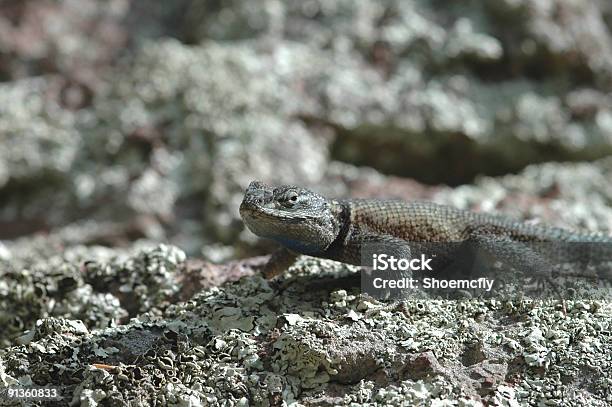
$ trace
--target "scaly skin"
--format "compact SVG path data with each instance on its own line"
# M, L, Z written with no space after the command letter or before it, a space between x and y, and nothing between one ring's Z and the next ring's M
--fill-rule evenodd
M429 202L411 202L374 200L336 200L328 199L306 189L294 186L271 187L259 182L252 182L247 189L239 211L248 228L259 236L274 240L292 252L359 265L361 261L361 250L366 243L375 243L402 246L436 242L443 243L471 242L479 249L502 260L507 260L513 267L522 268L547 267L529 247L532 242L571 242L604 243L606 259L612 259L612 237L596 234L583 233L541 225L534 225L499 216L462 210ZM282 270L276 270L267 274L271 277Z

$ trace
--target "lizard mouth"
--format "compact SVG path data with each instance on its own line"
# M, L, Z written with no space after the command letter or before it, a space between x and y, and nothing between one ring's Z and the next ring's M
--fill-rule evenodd
M245 220L274 220L279 221L281 220L285 223L298 223L307 220L305 216L296 215L295 213L292 214L286 213L282 210L274 207L267 207L257 203L243 201L240 207L240 211L241 217Z
M280 234L281 235L289 229L297 228L301 228L301 224L307 219L305 217L285 214L282 210L263 207L259 205L248 202L243 202L240 207L240 214L245 224L250 231L259 236L273 239Z

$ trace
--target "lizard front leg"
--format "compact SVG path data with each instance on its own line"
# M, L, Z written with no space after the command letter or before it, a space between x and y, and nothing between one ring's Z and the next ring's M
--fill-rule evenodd
M300 254L293 251L289 249L283 247L273 252L266 264L264 264L261 271L264 277L269 280L281 274L286 271L289 267L295 263Z

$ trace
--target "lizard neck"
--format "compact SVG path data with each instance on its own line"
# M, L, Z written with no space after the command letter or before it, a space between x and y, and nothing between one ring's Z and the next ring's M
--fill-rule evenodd
M338 252L344 247L347 236L350 230L350 223L351 211L350 204L345 201L332 201L331 204L335 227L335 238L328 247L326 251L332 258L334 254Z
M348 207L336 201L330 200L328 202L326 210L322 211L319 216L313 217L291 230L292 224L284 224L280 222L273 232L269 237L289 249L299 253L315 256L325 256L332 245L339 240L338 238L347 222Z

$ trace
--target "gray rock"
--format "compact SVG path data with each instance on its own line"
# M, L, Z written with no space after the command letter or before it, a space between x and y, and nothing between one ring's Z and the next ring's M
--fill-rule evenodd
M363 403L405 405L432 400L480 403L527 403L582 402L599 405L610 402L606 381L612 366L608 357L612 343L604 339L612 317L609 304L590 301L567 301L567 315L556 301L532 302L521 300L409 300L393 308L342 288L341 276L355 273L355 269L328 261L303 259L283 279L282 286L272 285L258 276L245 277L236 283L201 291L188 301L173 304L159 314L147 312L120 326L88 331L81 322L47 317L36 322L33 332L0 353L0 390L21 383L43 383L60 388L66 403L128 403L134 400L147 404L160 403L175 405L183 403L240 405L298 401L340 405ZM171 265L176 259L171 248L159 257ZM146 265L135 263L134 273ZM346 318L351 313L357 318Z

